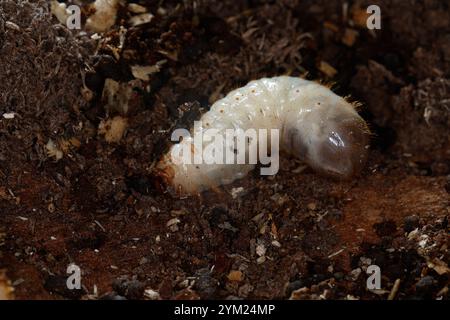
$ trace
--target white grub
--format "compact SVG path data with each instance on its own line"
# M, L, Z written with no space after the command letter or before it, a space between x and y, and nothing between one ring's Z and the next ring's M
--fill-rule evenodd
M52 0L50 8L51 8L51 12L57 19L60 23L65 25L70 15L67 9L67 7L65 3L60 3L56 0Z
M135 27L143 24L150 23L153 19L154 17L155 16L150 13L145 13L137 15L136 15L132 17L128 20L129 25L133 27Z
M119 0L96 0L93 5L95 13L88 18L86 22L86 28L90 31L100 33L108 31L115 23L119 4Z
M358 114L354 105L334 93L328 88L318 83L295 77L282 76L271 78L264 78L250 82L245 86L232 91L222 99L216 101L200 120L203 125L191 131L191 136L186 137L179 143L173 145L171 149L161 160L156 167L157 172L167 184L180 194L197 194L205 190L231 183L238 179L242 178L255 168L255 164L228 164L186 163L176 158L179 150L191 150L194 155L214 145L215 139L201 142L200 151L195 147L193 135L202 135L208 128L217 129L225 141L225 133L228 129L241 130L278 129L280 149L304 162L318 172L331 177L342 179L349 179L358 174L364 166L367 158L370 133L366 123Z

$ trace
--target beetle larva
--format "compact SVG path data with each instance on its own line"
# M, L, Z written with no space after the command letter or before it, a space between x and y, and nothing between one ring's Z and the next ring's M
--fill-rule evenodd
M184 193L194 194L210 188L230 183L244 176L256 166L252 163L237 163L227 164L199 162L193 163L181 161L177 154L181 154L187 150L195 156L199 151L199 147L205 150L213 144L217 144L217 137L224 136L227 129L278 129L280 149L302 160L315 170L329 176L346 179L360 172L367 158L370 133L366 123L359 115L353 105L324 86L312 81L294 77L282 76L271 78L264 78L249 82L246 86L232 91L225 97L214 103L209 111L202 116L201 123L193 131L193 135L205 133L210 128L215 128L215 139L204 139L199 145L195 145L194 140L190 136L186 137L179 143L172 146L170 152L164 156L157 166L159 172L167 184ZM245 150L247 158L257 151ZM226 144L225 148L234 149L235 145L230 146ZM272 141L262 141L270 145Z

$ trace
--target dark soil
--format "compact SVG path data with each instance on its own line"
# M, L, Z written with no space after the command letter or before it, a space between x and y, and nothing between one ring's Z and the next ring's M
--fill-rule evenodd
M46 1L3 0L0 4L0 114L14 114L14 120L0 117L0 268L7 270L0 280L0 291L10 279L17 299L149 298L150 288L163 299L207 299L230 298L271 299L386 299L391 292L395 299L448 299L449 271L450 105L450 4L439 0L374 1L243 0L199 1L177 5L175 1L140 1L155 17L150 23L128 29L122 51L115 58L113 50L120 44L119 25L126 27L130 12L121 6L116 26L98 43L85 35L69 31L49 14ZM216 99L253 79L285 74L334 83L333 91L363 104L361 112L374 134L369 162L361 176L345 183L321 177L295 159L283 158L278 175L264 178L255 173L228 186L193 197L175 197L154 175L153 166L168 148L170 133L175 126L188 126ZM101 99L104 83L108 78L133 87L127 108L117 108ZM382 12L382 29L370 31L360 23L368 4L379 4ZM159 73L152 74L149 81L134 80L130 66L155 64L166 59ZM119 117L127 124L124 135L109 143L100 127ZM67 266L73 262L82 269L83 290L74 291L66 289ZM372 292L366 289L367 266L377 264L382 273L382 291ZM325 62L338 71L333 77L320 66ZM347 40L348 31L356 34L355 42ZM397 293L392 291L395 281L401 281ZM84 5L83 22L90 11Z

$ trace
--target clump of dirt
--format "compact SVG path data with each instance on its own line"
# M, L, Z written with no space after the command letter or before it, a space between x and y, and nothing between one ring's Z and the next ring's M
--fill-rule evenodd
M131 28L127 1L119 9L116 25L98 39L95 47L76 32L69 32L49 15L46 1L1 1L0 6L1 113L14 114L13 119L0 119L0 224L6 232L0 268L6 268L17 298L120 299L288 299L405 299L448 298L449 272L448 228L449 200L449 112L448 7L440 1L369 1L380 6L382 14L382 30L369 31L365 26L367 1L194 1L163 1L137 1L154 16L151 22ZM361 112L375 132L369 162L361 176L345 182L324 179L294 159L281 159L279 174L264 178L254 173L231 185L190 198L172 197L153 175L153 167L167 148L173 127L189 127L215 100L250 80L282 73L335 83L334 91L364 104ZM71 291L65 285L67 266L73 262L82 269L83 290ZM372 291L366 288L367 268L375 263L382 271L382 290ZM133 78L136 66L150 67L149 80ZM82 98L83 74L89 91ZM83 23L90 11L83 6ZM114 88L121 88L120 95L114 95Z

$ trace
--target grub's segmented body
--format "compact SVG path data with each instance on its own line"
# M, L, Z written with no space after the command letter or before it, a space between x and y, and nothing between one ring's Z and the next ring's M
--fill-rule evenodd
M359 172L364 164L368 154L369 131L366 124L349 102L318 83L294 77L281 76L272 78L264 78L249 82L246 86L232 91L225 97L214 103L209 111L202 116L201 121L202 125L194 130L193 135L211 128L218 129L219 134L225 134L225 129L278 129L281 149L303 160L314 169L325 174L342 178L348 178ZM186 164L174 159L177 149L188 146L192 152L196 152L192 138L189 137L172 146L171 152L165 155L158 165L159 171L168 184L185 193L197 193L209 188L230 183L244 176L255 167L251 164ZM203 148L214 142L204 141Z

